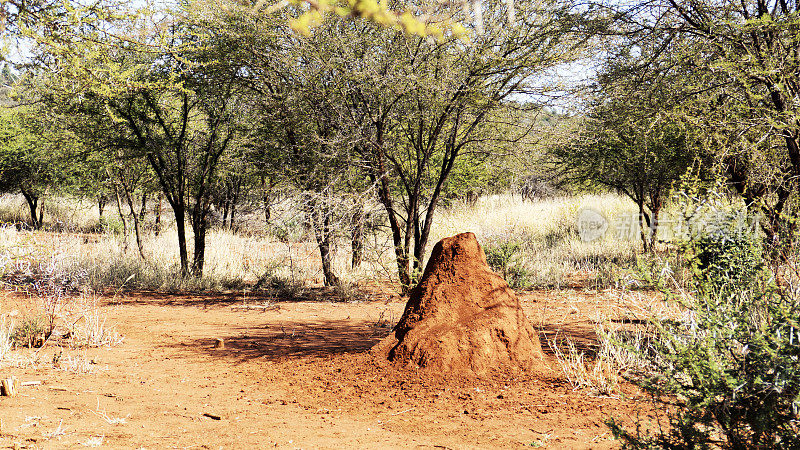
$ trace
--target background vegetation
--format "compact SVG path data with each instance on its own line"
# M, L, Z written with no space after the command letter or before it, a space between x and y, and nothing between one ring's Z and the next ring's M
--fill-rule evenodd
M657 433L611 427L631 446L763 448L797 446L799 404L796 248L800 170L798 7L782 1L694 2L661 1L614 3L549 0L476 3L467 9L426 1L390 9L383 2L209 3L191 0L154 11L110 2L4 2L0 8L6 39L24 43L24 59L6 62L0 77L0 164L2 275L6 284L54 298L88 290L262 290L284 299L304 298L311 286L327 286L344 299L364 298L357 287L388 285L405 295L421 272L429 245L441 237L468 230L478 233L491 265L516 288L579 286L622 290L658 289L665 307L635 319L643 325L635 331L616 329L598 318L600 349L592 372L574 346L556 352L570 381L609 394L622 374L663 402L668 424ZM30 318L1 340L32 345L56 329L47 316ZM567 83L564 72L583 74L583 83ZM586 239L586 225L600 231L596 239ZM61 301L48 302L52 317Z

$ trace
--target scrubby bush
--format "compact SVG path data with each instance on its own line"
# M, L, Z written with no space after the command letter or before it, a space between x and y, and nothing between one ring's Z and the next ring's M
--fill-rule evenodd
M44 344L46 329L44 318L39 316L30 316L22 319L13 329L11 333L11 341L14 346L31 348L40 347Z
M653 320L658 339L653 339L647 357L651 367L635 381L662 402L669 427L656 427L660 432L629 431L612 421L610 427L629 447L638 448L800 448L800 302L791 284L797 280L787 280L781 285L776 283L772 272L763 263L763 251L758 234L737 225L733 215L723 215L721 221L705 232L691 237L685 244L682 251L691 274L692 295L679 298L665 291L670 299L682 301L686 310L685 320Z
M507 276L508 267L519 257L521 247L519 243L514 241L508 241L497 244L493 244L487 245L484 249L488 265L504 277Z
M488 265L495 271L502 275L512 288L519 289L531 288L530 271L522 264L522 246L520 242L516 241L506 241L495 244L490 244L484 247L484 251L486 255Z

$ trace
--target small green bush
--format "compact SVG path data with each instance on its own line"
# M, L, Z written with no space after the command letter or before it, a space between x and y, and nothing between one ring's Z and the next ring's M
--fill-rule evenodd
M519 289L526 289L532 286L530 271L522 264L522 246L520 242L516 241L506 241L498 244L491 244L484 247L484 251L486 256L488 265L495 271L502 275L512 288Z
M508 267L519 257L521 246L519 242L511 241L508 241L497 244L491 244L484 247L484 251L486 256L487 262L490 267L505 277L507 274Z
M641 426L631 432L613 421L608 424L617 437L633 448L800 448L800 304L795 289L775 285L773 274L763 263L760 239L755 233L743 233L729 221L708 232L691 238L684 245L683 252L690 270L693 295L682 300L687 312L683 320L657 320L653 322L657 334L646 354L643 349L638 349L649 361L651 368L635 381L659 400L671 399L663 408L670 425L654 433L643 432ZM678 299L670 292L664 292L673 299Z
M101 231L114 235L118 236L123 234L123 225L121 221L117 219L111 219L106 216L101 216L98 220L98 226Z
M42 317L36 316L30 316L22 319L14 328L11 334L11 340L14 346L32 348L42 346L44 342L46 330L45 321Z
M711 233L699 236L687 242L683 247L683 253L689 269L693 286L701 297L726 297L735 296L740 293L763 289L761 285L769 275L765 271L762 247L756 237L731 226L721 230L715 230Z

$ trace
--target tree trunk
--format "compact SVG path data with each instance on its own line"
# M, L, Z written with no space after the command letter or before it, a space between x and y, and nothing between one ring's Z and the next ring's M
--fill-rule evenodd
M123 225L123 251L127 253L128 247L128 230L127 221L124 213L118 187L115 182L114 189L116 203L119 215Z
M38 204L39 198L38 196L23 189L21 191L29 207L31 218L31 225L34 230L38 230L41 226L41 222L37 217Z
M417 222L417 227L418 231L415 236L415 253L414 258L415 266L415 270L422 270L421 266L425 256L426 249L432 226L434 214L438 205L438 200L441 195L444 184L451 172L459 152L457 146L449 149L449 153L442 163L437 183L431 195L426 212L424 220L420 227Z
M141 209L139 213L139 221L143 224L146 218L147 206L146 208L148 196L147 190L142 193L141 204Z
M192 211L192 222L194 249L192 267L192 275L197 278L202 278L204 267L206 240L208 225L208 214L210 207L208 199L203 198L202 193L200 198L195 198L195 204Z
M187 248L185 220L185 205L181 202L171 205L175 216L179 247L180 267L180 272L182 277L186 277L189 275L188 254Z
M146 259L144 251L143 243L141 235L139 215L136 214L133 198L127 186L123 181L122 183L123 189L128 206L129 206L130 214L132 218L137 246L140 257L143 261ZM144 202L143 204L142 211L144 210Z
M236 210L236 205L238 201L240 186L237 179L237 183L233 191L233 195L231 201L229 220L229 229L235 232L236 230L235 222Z
M272 184L268 184L266 176L260 176L262 192L262 202L264 211L265 225L269 226L271 218L271 198Z
M161 222L162 198L162 194L159 194L157 198L157 203L155 207L155 212L154 233L157 237L160 233Z
M649 224L651 240L651 251L655 251L655 245L657 241L658 234L659 220L660 213L663 206L660 195L651 196L651 203L650 207L651 213L651 223Z
M228 217L229 209L229 203L226 199L223 203L223 208L222 225L222 229L226 229L227 227L226 226Z
M639 219L640 231L643 247L643 251L648 252L652 251L650 236L650 219L645 210L643 201L638 202L639 214Z
M207 228L206 223L206 219L203 217L193 219L194 244L194 248L192 268L192 273L194 277L201 278L203 274L204 264L206 233Z
M316 200L311 203L311 221L315 236L320 252L325 286L332 286L339 285L340 281L333 271L332 264L332 259L330 241L331 234L330 225L330 216L327 205L320 205L320 201Z
M98 201L98 207L99 217L102 218L103 216L104 210L106 203L106 199L101 195L102 196L98 196L97 203Z
M397 266L402 295L408 295L410 290L411 280L408 253L403 253L403 246L402 233L395 209L393 200L390 193L389 186L381 167L379 167L379 172L378 176L380 181L378 192L379 199L386 210L392 234L392 240L395 252Z
M365 216L363 206L362 204L357 202L355 207L355 211L352 215L351 228L351 253L352 251L351 266L353 269L357 269L361 264L363 260L364 240L364 226Z

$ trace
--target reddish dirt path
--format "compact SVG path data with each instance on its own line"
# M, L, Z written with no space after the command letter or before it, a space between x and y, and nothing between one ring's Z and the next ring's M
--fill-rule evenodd
M116 347L84 350L64 350L64 355L94 360L93 373L85 374L56 369L52 363L53 347L41 350L38 365L25 368L0 366L0 375L42 381L42 386L23 387L18 398L0 397L0 446L27 448L85 448L91 438L103 437L103 448L390 448L507 448L525 446L553 448L611 448L616 446L603 422L607 417L630 418L635 408L635 392L626 387L626 400L593 397L587 392L574 392L556 373L549 379L469 380L437 380L420 373L399 371L375 362L366 350L390 331L382 319L395 323L405 306L401 301L352 303L308 302L280 303L280 309L267 312L231 310L235 297L176 297L132 296L102 308L126 340ZM545 291L521 298L533 325L547 334L566 333L589 345L592 340L590 319L598 306L611 300L600 295L568 291ZM9 295L0 301L3 312L24 308L25 300ZM225 349L212 348L215 337L225 339Z

